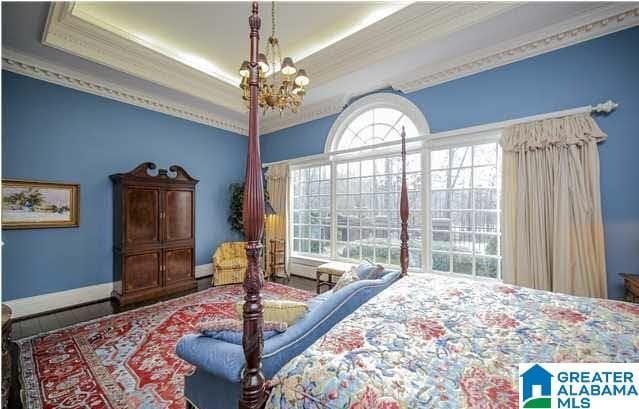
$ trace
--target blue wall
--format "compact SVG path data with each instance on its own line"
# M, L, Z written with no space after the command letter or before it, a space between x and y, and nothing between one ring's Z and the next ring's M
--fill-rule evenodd
M112 185L107 175L129 171L141 162L151 161L164 168L177 163L199 181L196 196L196 264L208 263L212 251L219 242L237 238L231 234L227 221L228 183L243 180L247 140L244 136L199 124L3 71L2 79L2 169L4 178L15 178L60 181L81 184L80 211L80 228L62 229L4 230L2 238L5 244L2 250L2 298L8 300L112 281Z
M432 133L603 102L609 98L621 104L616 111L606 117L598 116L596 120L609 137L600 147L602 200L605 228L607 265L610 298L621 298L623 289L618 272L639 272L639 28L633 28L522 61L405 95L421 109L429 123ZM320 153L336 116L335 115L266 135L262 141L263 159L267 162Z

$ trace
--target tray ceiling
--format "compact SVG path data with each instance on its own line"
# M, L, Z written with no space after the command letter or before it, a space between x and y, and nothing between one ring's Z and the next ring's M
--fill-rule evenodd
M72 10L72 14L101 27L184 63L232 85L238 85L240 80L237 71L240 63L248 57L247 13L248 9L246 2L200 2L187 4L166 2L149 3L117 2L78 2ZM335 43L407 6L408 2L337 2L307 3L277 2L276 7L276 34L279 38L285 54L298 61ZM272 30L271 15L271 4L262 3L262 40L266 39Z

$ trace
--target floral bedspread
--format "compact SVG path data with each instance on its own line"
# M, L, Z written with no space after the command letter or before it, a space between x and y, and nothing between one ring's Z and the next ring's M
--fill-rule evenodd
M518 363L530 362L639 362L639 305L606 300L576 297L494 283L424 274L405 277L365 304L335 327L302 354L283 367L273 380L274 385L267 408L337 408L360 409L422 408L512 408L518 405Z

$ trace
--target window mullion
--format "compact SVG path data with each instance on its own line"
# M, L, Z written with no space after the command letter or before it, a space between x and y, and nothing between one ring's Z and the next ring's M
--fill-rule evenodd
M477 229L476 224L477 221L475 207L475 187L474 180L475 146L470 146L471 152L470 182L471 216L472 242L472 265L471 263L472 271L472 276L475 277L476 275L476 233Z
M337 169L337 165L335 161L330 164L331 170L330 174L331 184L331 203L330 207L331 211L331 226L330 245L330 249L331 259L336 259L336 250L337 228L336 193Z
M422 264L422 270L425 271L432 272L432 266L431 262L432 258L431 253L431 244L432 236L431 231L432 229L430 203L431 203L430 192L430 149L425 146L421 149L421 169L422 181L421 186L422 190L421 194L422 202L422 224L421 228L422 238Z

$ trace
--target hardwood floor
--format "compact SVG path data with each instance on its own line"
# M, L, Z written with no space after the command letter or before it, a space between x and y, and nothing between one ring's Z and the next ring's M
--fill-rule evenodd
M118 308L116 304L109 300L75 307L16 321L12 323L11 339L14 340L69 326L77 323L84 322L109 315L114 313L126 311L146 305L152 304L152 302L131 305L124 308ZM308 291L315 292L315 280L305 278L296 276L292 276L290 281L287 285ZM203 277L197 280L198 286L196 290L174 295L163 299L163 300L177 297L209 288L211 279L210 277Z

